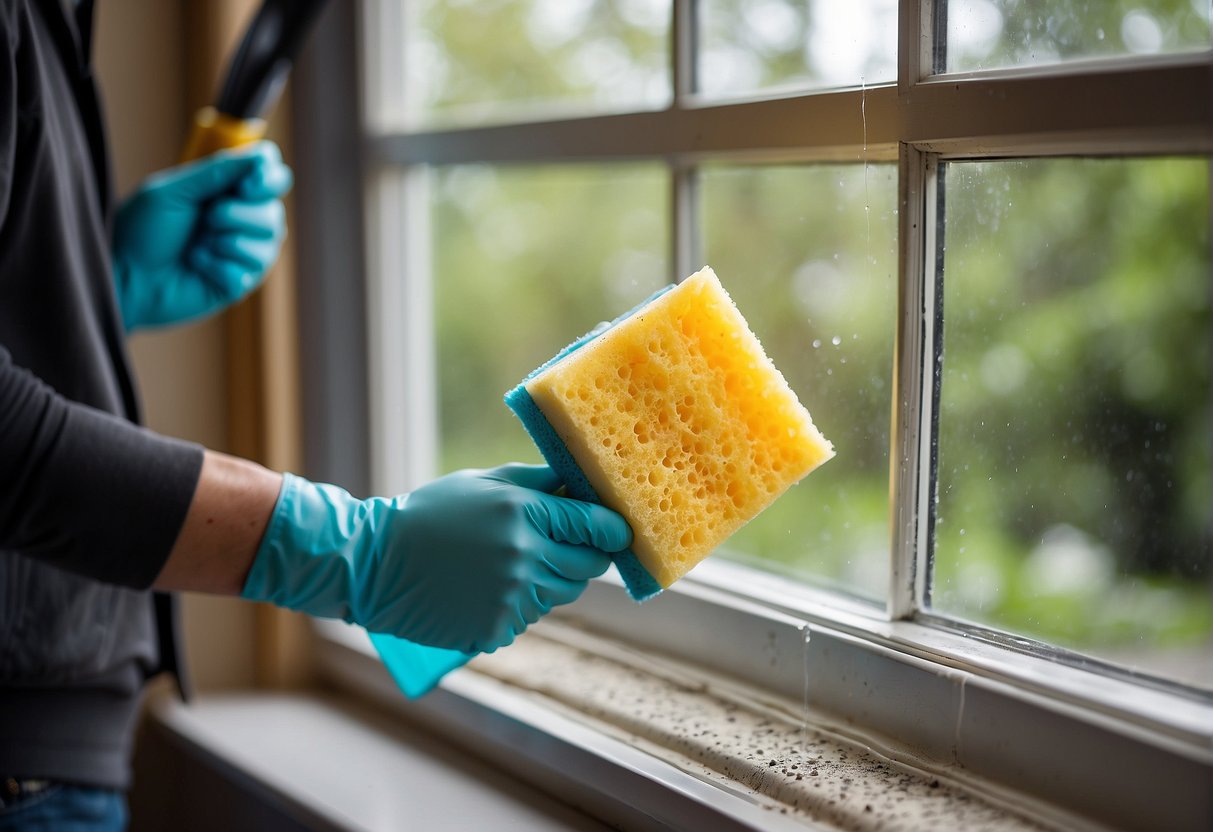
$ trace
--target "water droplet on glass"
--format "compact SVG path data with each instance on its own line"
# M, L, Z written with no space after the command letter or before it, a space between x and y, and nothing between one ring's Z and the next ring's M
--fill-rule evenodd
M831 343L835 346L839 346L842 340L841 337L836 335L831 339Z
M814 339L811 346L815 349L819 349L822 345L821 339Z

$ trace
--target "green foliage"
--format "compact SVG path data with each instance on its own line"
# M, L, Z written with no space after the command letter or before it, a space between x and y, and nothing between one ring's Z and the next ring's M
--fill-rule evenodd
M669 21L668 2L645 0L621 3L607 0L410 0L412 46L426 56L419 70L424 80L413 93L421 98L419 108L429 120L486 120L505 113L516 119L520 110L582 109L592 106L631 107L660 105L669 100L667 48Z
M737 557L804 578L826 582L876 600L886 595L888 555L888 455L893 346L896 315L896 170L892 165L830 165L826 166L708 167L700 180L705 260L715 268L765 349L836 449L838 457L794 488L736 535L727 548Z
M1012 66L1130 54L1159 53L1207 49L1210 45L1210 8L1206 0L981 0L959 3L954 0L948 4L948 68L955 70Z
M440 407L444 470L468 466L482 467L509 459L539 461L538 454L502 402L502 395L559 349L602 321L630 308L668 280L667 178L664 169L654 165L628 166L559 166L497 169L481 166L466 166L436 172L433 216Z
M1208 165L1204 160L1061 160L954 164L948 166L943 355L941 386L935 603L947 611L1081 647L1129 641L1137 645L1208 638L1209 600L1205 581L1211 569L1211 395ZM1106 605L1111 597L1133 609L1166 608L1130 629ZM998 592L977 591L971 575L996 575ZM1047 543L1060 530L1070 535L1064 547Z

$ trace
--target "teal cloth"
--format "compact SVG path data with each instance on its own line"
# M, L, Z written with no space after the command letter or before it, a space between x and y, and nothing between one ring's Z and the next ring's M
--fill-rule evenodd
M404 695L412 700L432 691L446 674L462 666L477 654L416 644L407 640L384 634L370 634L371 640L385 666Z

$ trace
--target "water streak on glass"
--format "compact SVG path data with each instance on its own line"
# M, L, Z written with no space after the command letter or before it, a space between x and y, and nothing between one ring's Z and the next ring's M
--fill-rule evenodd
M1040 0L937 0L946 4L947 71L958 71L1056 63L1076 59L1133 55L1149 55L1206 50L1213 46L1213 3L1208 0Z
M668 49L672 0L408 0L406 33L407 77L398 80L405 85L409 121L423 125L472 124L610 111L661 108L672 99Z
M841 88L896 80L897 0L704 0L696 4L698 42L697 71L699 91L710 96L741 95L779 88Z
M933 607L943 613L1080 651L1134 669L1213 690L1213 336L1209 240L1209 169L1207 159L999 161L947 164L943 273L943 351L939 368L938 487L931 595Z
M724 545L720 555L875 600L883 599L888 585L888 453L893 344L896 309L896 166L851 164L802 166L709 166L700 175L703 257L715 269L766 350L837 451L837 457L790 490Z

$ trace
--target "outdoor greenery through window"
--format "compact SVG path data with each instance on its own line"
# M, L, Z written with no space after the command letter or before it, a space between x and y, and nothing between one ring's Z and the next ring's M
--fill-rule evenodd
M629 0L609 3L585 0L407 0L405 21L409 119L421 123L462 123L517 119L521 113L530 116L560 112L661 107L671 99L668 43L670 19L668 0Z
M522 148L518 160L483 137L486 161L408 161L427 170L442 470L540 458L501 400L503 393L568 342L706 262L715 271L839 455L730 540L715 557L865 601L878 619L896 588L890 564L898 544L896 435L899 332L917 321L903 302L915 240L899 239L909 156L897 163L898 118L872 111L874 93L893 91L899 67L896 0L706 0L688 3L692 102L675 96L673 0L420 0L406 4L408 129L454 131L529 125L553 158ZM946 154L925 140L933 249L920 254L935 327L925 375L928 498L914 508L927 529L919 563L928 580L916 602L932 624L988 627L1203 690L1213 690L1213 365L1208 149L1168 151L1098 141L1098 125L1057 149L1027 137L999 146L997 130L1016 130L1016 110L999 111L981 141L949 134ZM1131 72L1152 55L1193 55L1211 48L1209 0L940 0L932 5L937 69L1000 82L1097 58ZM826 90L853 97L856 132L847 146L788 148L780 122L746 107L745 96L775 97L812 109ZM542 118L589 118L622 112L645 114L644 129L571 163L576 149L546 143ZM738 109L742 136L724 153L705 151L679 114L699 106ZM883 154L869 154L868 129L885 129ZM778 159L762 151L771 135L780 140Z
M1026 0L947 0L947 67L951 71L1046 64L1079 59L1127 55L1150 55L1208 49L1213 43L1213 5L1207 0L1046 0L1037 3Z
M696 5L699 40L697 71L699 90L708 96L744 94L780 87L825 88L895 81L896 73L897 0L849 0L845 2L782 2L778 0L706 0Z
M542 462L536 447L503 404L503 394L558 350L606 318L635 305L668 281L667 173L661 166L651 165L504 167L469 165L435 169L431 186L440 428L442 435L440 462L444 471L491 465L508 460Z
M1213 606L1210 602L1210 513L1213 502L1213 409L1208 164L1204 159L1054 160L949 163L944 171L943 344L940 378L938 497L932 602L937 610L1083 650L1131 666L1146 667L1213 689Z
M718 555L842 589L881 602L888 593L889 441L896 306L896 168L892 165L842 165L706 166L701 181L703 260L716 269L767 352L847 464L829 466L796 486L727 542Z

